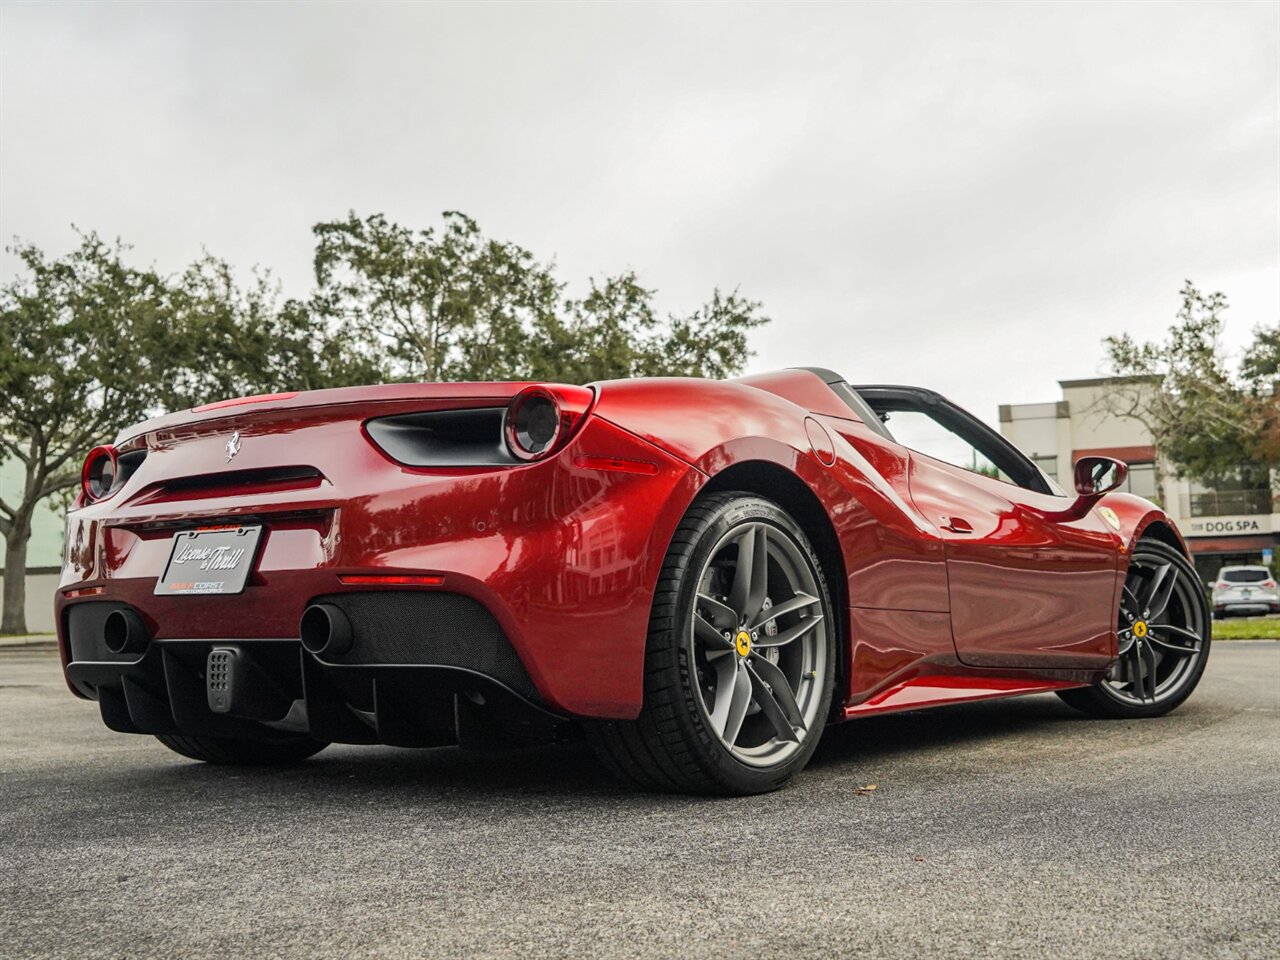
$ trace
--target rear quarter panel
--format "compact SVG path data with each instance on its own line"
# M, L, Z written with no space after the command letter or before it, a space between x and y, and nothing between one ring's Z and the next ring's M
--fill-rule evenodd
M832 580L833 600L845 609L845 661L851 662L841 700L868 696L899 674L925 661L954 664L943 542L906 495L906 453L861 423L815 375L797 371L771 376L761 384L674 379L603 383L595 413L695 466L707 483L740 464L765 463L780 467L801 480L816 499L831 524L843 562L843 578ZM704 484L672 507L670 512L682 515Z

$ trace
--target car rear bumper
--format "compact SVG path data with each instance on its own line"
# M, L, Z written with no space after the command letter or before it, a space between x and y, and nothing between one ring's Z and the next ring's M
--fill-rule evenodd
M391 679L475 675L552 714L626 719L637 714L641 703L644 649L650 603L667 542L703 477L688 465L606 421L594 418L563 453L547 461L508 469L435 471L412 470L387 461L351 430L329 439L347 447L314 453L326 480L305 490L242 493L149 504L104 502L73 512L68 519L68 561L55 605L60 647L69 685L82 696L112 699L130 718L146 699L168 702L176 722L186 699L182 670L198 670L200 655L219 643L239 644L249 651L290 649L295 674L386 680L382 704L390 702ZM211 523L259 522L265 529L257 561L244 592L233 596L156 596L154 591L177 531ZM364 634L346 657L326 663L300 650L298 625L304 610L319 598L360 608L351 620ZM103 653L76 608L104 604L124 605L137 613L151 641L132 667ZM428 586L354 582L399 574L433 574L437 581ZM478 646L476 624L483 622L510 655L501 664L494 645ZM621 470L590 468L584 462L620 462ZM300 448L278 454L293 461L309 453ZM624 469L643 462L644 471Z
M103 643L101 626L108 612L130 609L117 601L79 604L67 617L71 656L66 677L81 693L98 700L105 724L121 732L258 739L305 734L321 741L419 746L459 743L474 745L501 738L510 742L553 737L564 715L547 705L496 620L472 599L455 594L352 594L327 599L347 611L354 629L350 648L330 657L314 655L293 639L174 639L149 641L142 650L115 655Z
M1255 614L1280 613L1280 602L1256 601L1231 601L1223 603L1218 601L1214 605L1214 612L1220 614Z

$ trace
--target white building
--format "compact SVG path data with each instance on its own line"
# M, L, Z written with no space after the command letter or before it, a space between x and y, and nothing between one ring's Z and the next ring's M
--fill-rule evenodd
M1150 388L1155 378L1107 378L1059 381L1063 398L1055 402L999 406L1000 433L1029 455L1065 489L1070 489L1073 462L1084 455L1103 455L1122 460L1130 466L1127 490L1157 502L1174 518L1194 554L1199 571L1208 578L1224 563L1271 563L1280 540L1280 505L1270 486L1216 491L1177 477L1171 465L1159 459L1149 430L1138 420L1117 412L1130 409L1127 400Z
M62 511L46 502L38 505L32 519L32 537L28 544L25 611L27 629L34 633L48 633L54 630L54 597L63 558L65 520ZM0 463L0 498L11 504L18 503L25 479L24 466L16 460ZM3 579L3 564L0 564L0 584ZM4 545L4 538L0 535L0 546Z

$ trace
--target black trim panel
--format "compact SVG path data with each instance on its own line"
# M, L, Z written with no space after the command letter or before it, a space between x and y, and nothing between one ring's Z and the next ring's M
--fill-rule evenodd
M510 452L504 442L502 424L506 406L411 413L368 420L364 426L370 439L396 462L412 467L512 466L521 464Z

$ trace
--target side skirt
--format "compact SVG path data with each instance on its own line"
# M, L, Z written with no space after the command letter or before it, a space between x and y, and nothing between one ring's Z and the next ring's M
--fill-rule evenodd
M847 720L855 717L920 709L929 707L1050 692L1086 686L1090 684L1075 681L1053 680L1032 680L1009 678L941 675L915 677L897 684L861 703L844 708L843 718Z

